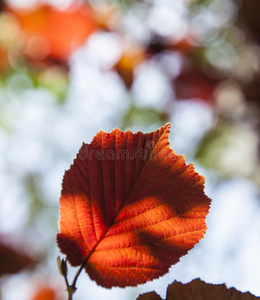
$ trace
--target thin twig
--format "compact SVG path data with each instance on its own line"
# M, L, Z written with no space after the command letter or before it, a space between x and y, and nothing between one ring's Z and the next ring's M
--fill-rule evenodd
M76 289L76 282L81 272L85 266L89 258L89 254L85 260L84 260L76 274L73 281L72 286L73 287Z
M76 274L71 285L69 285L67 277L67 274L62 274L65 280L65 281L67 288L68 296L68 300L72 300L73 299L73 295L75 292L77 288L76 287L76 283L79 276L81 272L85 266L89 258L89 256L86 256L88 257L84 260Z

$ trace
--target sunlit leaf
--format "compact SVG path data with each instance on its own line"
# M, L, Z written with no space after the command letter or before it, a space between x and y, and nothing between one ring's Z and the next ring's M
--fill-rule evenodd
M145 134L139 132L135 134L129 131L123 132L116 128L110 133L101 131L95 136L91 144L83 144L73 164L64 174L62 193L60 200L60 228L61 232L57 237L58 244L61 250L66 256L71 265L76 266L86 262L85 269L89 276L100 285L109 288L113 286L133 286L164 275L168 270L170 266L178 262L180 257L186 254L204 236L206 229L205 218L209 209L210 200L204 193L204 178L195 172L193 164L186 165L184 156L176 155L170 147L168 138L171 124L167 124L156 131Z

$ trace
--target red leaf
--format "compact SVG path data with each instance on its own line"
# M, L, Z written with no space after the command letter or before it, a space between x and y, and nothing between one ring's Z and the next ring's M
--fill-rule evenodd
M216 284L218 285L206 283L199 279L195 279L189 283L185 284L175 281L168 287L166 300L176 300L174 299L183 300L205 299L210 300L251 300L260 299L260 297L257 297L249 293L250 292L243 293L233 288L228 289L224 284ZM162 300L160 296L159 296L154 292L149 292L151 293L146 293L139 296L136 300Z
M213 102L213 96L216 85L220 82L218 81L220 80L212 78L202 70L195 67L179 75L175 81L174 81L176 93L176 97L180 99L198 99L203 100L210 104Z
M19 272L25 268L30 268L35 266L37 262L36 260L27 254L26 255L22 249L21 250L21 245L16 245L16 250L0 240L0 276L2 276L8 274L14 274Z
M110 134L101 131L95 136L91 144L83 144L73 164L64 176L62 193L60 200L60 228L61 232L57 237L58 245L67 258L71 265L76 266L87 260L85 268L90 277L100 285L109 288L113 286L133 286L164 275L172 264L178 263L180 257L188 252L203 236L206 230L205 218L208 212L210 200L203 192L205 178L195 173L193 164L185 165L184 156L175 155L169 144L168 137L170 130L170 123L156 131L146 134L139 132L135 134L129 131L123 132L116 128Z

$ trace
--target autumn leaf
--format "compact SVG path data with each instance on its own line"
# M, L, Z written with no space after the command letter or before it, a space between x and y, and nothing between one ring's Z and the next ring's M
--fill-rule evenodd
M209 210L210 200L204 193L204 178L195 172L193 164L186 165L184 156L176 155L170 147L168 138L171 124L167 124L156 131L145 134L141 132L134 134L130 131L122 132L118 128L109 133L101 131L95 136L91 144L83 144L77 156L69 170L65 172L60 200L60 219L59 224L61 233L57 235L58 245L72 266L84 265L85 271L101 286L109 288L113 286L134 286L164 275L172 265L178 262L181 256L185 255L204 236L206 229L205 218Z
M68 59L71 53L78 47L84 44L87 39L97 28L97 24L90 8L85 5L72 5L65 10L59 10L49 5L42 5L32 9L23 9L7 8L16 18L21 29L21 34L25 39L25 53L30 59L41 60L47 57L63 61Z
M135 68L145 60L145 54L144 49L136 45L124 45L123 48L123 52L120 58L114 67L117 72L123 81L125 85L128 89L130 89L132 85L134 80L134 76Z
M166 300L176 300L174 299L183 300L200 300L204 299L211 300L251 300L260 299L260 297L257 297L248 292L244 293L238 291L234 288L229 289L223 284L210 284L200 280L201 279L195 279L189 283L185 284L175 281L168 287L167 292ZM151 293L146 293L139 296L136 300L162 300L160 296L154 292L149 292Z

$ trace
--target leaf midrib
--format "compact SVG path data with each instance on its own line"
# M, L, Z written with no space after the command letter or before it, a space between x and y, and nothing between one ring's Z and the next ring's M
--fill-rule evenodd
M128 199L129 196L132 192L147 162L152 154L155 147L160 141L165 132L168 128L168 126L167 126L162 133L149 156L147 157L146 161L143 166L138 175L133 185L129 191L128 195L127 195L125 200L122 204L120 208L111 222L107 227L107 228L101 237L96 243L95 245L90 251L82 265L84 267L85 267L88 261L91 256L95 251L98 246L104 238L105 237L107 233L113 225L114 224L117 217L123 208ZM140 134L138 138L138 141L139 141L141 134ZM154 137L154 132L153 135ZM81 169L80 171L82 172ZM80 183L82 184L81 181ZM92 217L93 219L93 214ZM136 143L138 144L138 142ZM116 141L116 138L115 139ZM95 226L94 227L95 229Z

